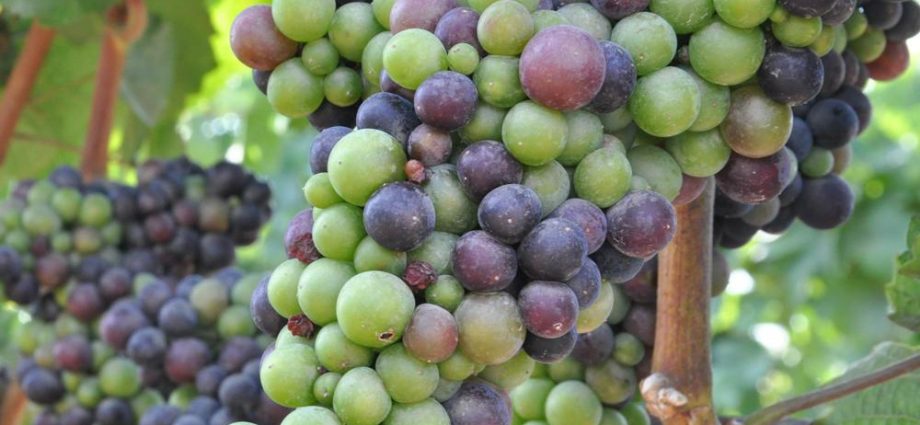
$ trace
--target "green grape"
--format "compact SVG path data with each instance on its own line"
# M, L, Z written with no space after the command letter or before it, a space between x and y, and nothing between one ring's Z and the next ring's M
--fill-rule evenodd
M767 21L774 9L776 0L713 0L713 4L716 12L720 18L728 24L735 27L744 29L756 27Z
M620 408L620 413L626 418L629 425L651 425L651 419L642 404L638 402L631 402Z
M832 50L841 55L848 47L848 42L847 35L845 29L841 26L835 26L830 28L834 31L834 42Z
M732 150L723 140L717 129L703 132L686 132L669 139L666 143L666 148L673 158L679 165L683 173L695 177L708 177L720 171L728 161Z
M868 63L873 61L880 57L884 50L887 42L883 31L870 27L861 36L851 41L847 47L864 63Z
M440 275L436 281L425 290L425 298L426 302L440 306L450 312L454 312L462 300L465 291L462 286L456 278L450 275Z
M310 320L318 325L323 326L336 321L335 304L341 289L348 280L356 274L356 270L350 263L324 258L320 258L307 266L300 275L297 285L296 296L300 309Z
M603 125L605 134L610 134L625 129L633 122L632 117L627 107L624 106L612 112L604 114L600 114L599 117Z
M348 202L355 205L363 206L372 193L384 184L405 179L404 169L406 155L400 143L391 136L383 131L371 129L360 129L347 134L335 145L330 154L328 171L330 180L337 193ZM314 217L317 221L323 217Z
M279 31L292 40L300 42L309 42L323 37L329 29L336 9L336 0L272 0L272 16L275 24Z
M453 381L442 378L439 379L439 383L438 387L432 397L439 402L443 402L448 400L454 396L459 390L462 385L463 381Z
M316 76L325 76L333 72L338 66L340 57L337 50L327 38L320 38L304 45L301 55L301 60L307 71Z
M336 305L336 311L339 324L347 337L358 344L373 348L382 348L399 340L405 328L411 319L415 305L414 296L406 284L398 277L388 273L377 271L362 272L350 279L341 290Z
M830 173L834 166L834 157L830 150L817 147L814 147L811 151L801 162L799 166L799 169L805 177L818 178L826 175Z
M640 363L643 359L645 355L645 347L639 339L633 335L628 333L618 333L615 338L615 343L613 357L617 362L628 367L633 367Z
M514 412L523 419L528 420L533 420L542 419L545 414L545 407L548 396L556 384L548 379L530 379L513 389L510 393L511 402Z
M26 194L26 200L29 205L42 204L49 204L56 189L56 187L49 180L40 180L35 182Z
M230 303L227 287L217 279L210 278L201 281L194 287L189 296L189 301L195 309L201 321L206 324L212 324L216 323L220 316ZM295 293L293 289L287 294L289 296ZM297 275L292 276L296 285ZM302 270L294 265L293 270Z
M116 221L112 221L107 224L103 226L100 232L104 243L107 245L114 246L118 245L122 239L122 228L120 223Z
M481 14L490 6L500 0L469 0L469 7ZM532 12L538 7L538 1L532 0L515 0L519 3ZM461 7L466 7L466 5L460 4Z
M241 278L233 287L231 290L231 304L247 306L249 305L254 291L260 284L260 282L263 277L263 273L249 273Z
M376 20L380 25L389 30L390 28L390 17L391 11L396 0L374 0L371 2L372 6L372 10Z
M867 31L868 27L867 19L863 13L857 10L856 10L844 24L844 27L847 34L847 39L851 41L861 37Z
M218 334L227 339L237 336L250 336L255 335L257 330L251 318L250 314L249 307L245 305L234 305L229 307L223 312L218 320L217 325Z
M306 345L292 344L277 347L263 359L260 370L260 379L263 389L268 397L275 402L286 407L301 407L316 403L312 391L313 384L319 374L319 365L313 349Z
M602 416L602 407L601 402L590 387L579 381L567 381L557 384L548 395L545 408L546 419L549 425L598 425Z
M592 113L580 110L565 112L566 121L568 128L565 147L556 160L564 166L575 166L586 156L590 153L600 148L603 142L603 125L599 117Z
M581 198L593 203L601 208L606 208L611 206L624 196L628 191L632 173L631 165L623 153L612 147L606 147L595 151L585 157L578 165L573 178L575 193Z
M478 225L477 218L477 205L465 194L457 176L455 167L450 164L442 164L428 169L428 181L424 183L423 189L432 201L435 209L435 231L462 234L473 229Z
M418 247L408 253L408 257L409 261L420 261L425 262L432 266L437 274L445 274L451 272L451 264L454 247L459 237L450 233L435 231Z
M390 346L381 352L376 361L375 369L383 382L389 396L397 403L413 403L420 402L430 397L438 386L439 378L439 373L436 365L427 363L417 359L410 354L400 342Z
M344 374L337 386L333 401L334 410L338 417L345 423L349 425L376 425L382 423L389 414L392 407L392 402L381 379L373 369L363 367L350 370Z
M317 335L314 347L317 359L322 366L333 372L344 373L354 368L371 365L374 359L374 354L372 350L357 344L349 340L342 331L338 324L332 322L322 328Z
M571 180L569 174L563 166L554 160L548 163L538 167L525 167L524 175L522 180L522 184L534 190L537 194L541 201L542 216L544 217L548 215L560 205L569 197L571 190Z
M534 368L535 362L527 353L522 350L519 353L506 362L497 365L487 366L478 376L483 379L507 390L514 388L528 380L533 372Z
M63 384L66 391L71 393L75 391L81 382L82 378L81 375L73 372L64 371L61 375L61 380Z
M339 203L323 210L323 214L315 220L313 230L313 238L316 248L323 256L333 259L345 261L351 261L358 245L366 235L363 223L362 212L360 208L344 203Z
M386 44L393 35L389 32L381 32L373 37L367 44L362 54L361 65L362 72L364 79L374 85L379 87L381 73L384 69L383 60L383 52ZM364 95L370 95L368 92Z
M312 205L321 208L327 208L338 203L343 202L343 200L336 192L330 181L328 173L319 173L311 176L307 181L303 189L305 200Z
M330 407L332 406L335 389L342 376L341 374L333 372L327 372L317 378L314 383L313 388L314 397L318 403L324 406Z
M60 253L65 253L70 252L73 247L73 239L69 233L57 233L52 236L51 244L54 251Z
M322 79L310 73L299 59L295 58L284 62L275 69L269 78L267 93L268 100L276 111L283 115L294 118L308 115L316 110L323 101L323 88Z
M751 85L735 89L732 94L732 104L728 115L720 127L722 138L736 153L752 158L758 158L771 155L781 150L791 134L793 118L791 108L787 105L776 102L766 96L758 85Z
M567 23L583 30L599 40L606 40L610 36L611 30L611 22L589 3L570 3L558 9L558 13L568 21Z
M719 20L713 20L710 24L692 35L689 44L690 63L697 74L708 81L716 84L728 86L737 85L749 79L755 75L761 64L765 53L764 38L763 34L759 28L742 29L733 27Z
M809 48L816 53L819 57L827 54L833 49L836 38L836 32L832 27L824 26L820 34L813 43L809 45Z
M493 106L485 102L480 101L470 122L459 130L459 134L463 142L469 144L484 140L497 140L501 139L502 125L508 110Z
M627 50L634 60L637 72L641 76L653 73L667 66L675 56L677 48L677 39L674 30L665 19L653 13L645 12L640 12L629 16L618 22L612 31L610 39Z
M191 401L197 396L197 390L195 386L190 384L182 385L173 390L169 395L168 399L168 403L181 409L186 409ZM153 390L150 390L155 397L160 395ZM153 405L159 404L154 402ZM162 404L162 397L160 402Z
M382 246L371 237L367 236L361 241L356 249L354 261L354 269L358 272L362 272L376 270L387 272L396 275L402 275L405 270L407 263L407 255L405 252L393 251Z
M104 364L106 362L115 355L114 350L107 344L101 341L95 341L91 343L93 360L93 368L98 371Z
M111 396L124 398L132 396L140 390L141 386L141 376L139 367L130 360L125 358L113 358L105 362L105 363L99 371L99 382L101 390L107 395Z
M434 73L447 69L447 53L441 41L432 33L422 29L413 28L402 31L390 38L384 49L383 56L383 62L384 68L392 79L401 86L413 90L417 89L421 83Z
M700 132L712 129L718 127L724 120L727 115L731 105L731 90L727 87L711 83L700 77L689 67L681 67L696 81L701 97L701 106L699 115L688 131Z
M343 5L336 10L329 28L328 37L341 56L350 61L357 62L361 60L364 49L370 40L376 35L385 30L376 20L370 3L354 2Z
M325 78L323 82L324 94L327 100L334 105L342 107L346 107L355 104L361 99L363 91L363 83L360 76L357 71L348 67L339 67Z
M459 350L468 358L474 362L483 365L491 365L500 364L512 358L522 346L526 333L517 304L511 295L503 292L496 293L475 293L467 295L455 312L459 330Z
M604 408L602 417L601 422L597 425L629 425L626 418L619 412L611 408Z
M279 333L275 341L275 346L279 347L291 345L304 345L308 346L312 348L314 344L314 341L300 336L296 336L285 326Z
M520 54L534 33L534 22L529 10L520 3L513 0L499 0L486 8L481 14L477 27L477 36L484 50L493 55L504 55L515 56Z
M31 243L29 234L20 229L15 229L8 232L4 239L4 244L12 248L21 254L26 254L29 248L30 243Z
M715 11L712 0L651 0L649 7L652 12L661 16L671 25L677 34L687 34L695 32L707 24L711 19Z
M43 236L50 235L56 232L61 228L62 224L60 219L53 209L48 204L34 204L24 208L22 219L23 228L32 236Z
M522 163L531 166L539 166L544 165L552 161L562 153L566 146L568 127L565 116L560 112L540 105L529 100L516 105L510 110L505 118L502 128L502 138L509 153Z
M685 131L697 121L701 107L701 96L699 88L695 81L687 72L675 67L667 67L639 79L635 91L629 100L628 106L635 122L640 129L654 136L663 137L670 137Z
M773 35L783 44L792 47L805 47L813 43L822 32L822 22L820 17L816 17L808 18L790 14L789 18L781 22L774 22L771 24Z
M297 259L289 259L277 266L272 273L267 285L267 292L269 301L273 308L282 316L288 318L303 313L298 305L297 288L301 274L306 266Z
M280 425L342 425L342 423L333 411L327 408L318 406L301 407L296 409L286 416Z
M600 294L597 300L589 306L581 309L578 316L576 327L578 333L586 333L598 328L600 325L606 325L606 321L612 309L614 301L612 286L609 282L602 282Z
M419 402L411 404L403 404L395 403L388 417L383 423L383 425L450 425L451 421L443 406L435 400L430 398Z
M635 373L632 368L626 367L620 364L615 359L610 359L600 365L587 367L585 377L585 381L591 388L600 400L606 404L612 405L619 404L629 399L636 390L636 378Z
M467 43L459 43L451 47L448 53L447 59L450 70L466 75L472 75L478 68L480 61L480 56L475 47Z
M534 34L538 33L543 30L552 26L563 25L571 25L571 22L567 18L557 11L553 10L537 10L531 14L534 21L535 29Z
M79 217L81 209L82 196L79 191L73 188L62 188L55 191L50 201L51 206L58 215L64 222L71 223Z
M491 55L482 59L473 76L473 80L476 85L480 99L494 106L502 108L509 108L526 99L519 77L519 61L516 57Z
M634 175L642 177L651 185L652 189L669 200L673 200L679 192L683 179L680 165L675 160L667 151L656 146L648 145L633 146L626 154Z
M455 381L462 381L472 376L476 368L476 364L471 360L460 352L456 351L446 360L438 364L439 375L444 379L447 379Z
M106 396L102 391L98 378L93 377L88 377L82 380L76 391L76 398L78 403L84 407L89 408L94 408Z

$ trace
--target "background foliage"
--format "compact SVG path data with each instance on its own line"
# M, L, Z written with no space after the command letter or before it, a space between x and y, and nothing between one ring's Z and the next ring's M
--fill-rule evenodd
M904 250L909 216L920 211L920 119L920 101L920 70L915 62L910 71L898 81L870 87L876 117L856 144L852 163L846 175L858 196L856 213L844 229L818 233L798 224L780 239L759 235L754 242L729 256L735 269L727 292L713 304L713 350L717 406L722 414L740 414L830 381L883 340L917 345L920 338L888 321L884 285L893 278L895 256ZM185 154L205 165L224 159L241 162L271 182L275 195L275 214L260 243L239 252L243 267L266 271L283 259L281 240L288 218L305 206L300 189L309 172L307 153L315 131L303 120L290 121L274 114L227 47L228 31L234 16L254 0L159 0L147 2L152 16L146 35L130 50L111 145L109 175L130 182L134 165L146 158ZM5 193L13 180L45 175L52 167L64 163L76 165L85 133L103 22L100 13L115 0L0 0L0 81L5 81L29 24L16 15L38 16L42 21L59 27L59 33L21 120L8 159L0 169L0 191ZM4 345L21 316L7 305L0 310L0 362L11 358ZM913 44L912 51L920 58L920 46Z

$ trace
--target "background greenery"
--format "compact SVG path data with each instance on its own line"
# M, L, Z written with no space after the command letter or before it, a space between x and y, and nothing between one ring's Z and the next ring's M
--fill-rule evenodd
M758 235L754 242L729 255L734 270L728 291L713 304L713 348L716 402L721 414L739 414L812 388L841 374L850 363L866 355L877 343L891 340L917 344L919 337L888 322L883 285L892 279L895 255L904 250L909 216L920 211L920 101L920 71L915 60L911 70L896 82L869 86L875 112L872 125L855 145L852 164L846 174L857 195L856 213L843 229L822 233L797 225L781 238ZM283 258L281 239L288 219L305 205L299 188L308 176L308 148L315 131L303 120L292 121L275 115L251 82L248 71L234 59L227 45L228 30L235 15L253 0L159 0L147 2L152 16L146 35L130 50L110 150L110 177L130 182L134 164L146 158L186 154L199 163L209 164L224 158L243 163L271 182L275 196L275 216L258 244L240 251L242 267L267 271ZM30 22L14 15L36 16L61 28L20 122L8 159L0 168L0 191L6 192L12 180L42 176L61 163L76 164L85 133L102 28L100 13L114 0L79 0L66 7L56 0L0 0L0 81L5 81ZM17 323L27 318L7 305L0 307L0 362L12 361L6 342ZM911 50L920 57L920 46L914 42Z

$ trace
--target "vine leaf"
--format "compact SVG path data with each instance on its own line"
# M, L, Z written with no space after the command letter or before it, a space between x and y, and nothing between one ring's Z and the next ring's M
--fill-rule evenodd
M906 375L833 402L834 410L828 422L838 425L920 425L920 403L917 403L917 396L920 392L920 370ZM843 381L872 372L919 353L920 349L897 343L886 342L876 346L868 356L851 365L847 372L836 380Z
M46 25L57 27L73 23L87 14L103 12L109 7L115 4L117 0L70 0L66 1L54 0L0 0L0 4L12 14L25 18L35 18Z
M920 216L916 216L912 220L909 227L907 245L909 249L898 258L898 269L892 282L887 285L886 290L890 305L889 318L896 323L915 332L920 332Z

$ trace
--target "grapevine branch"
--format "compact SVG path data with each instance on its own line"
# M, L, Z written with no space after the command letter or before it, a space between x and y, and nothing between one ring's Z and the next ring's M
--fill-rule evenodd
M108 23L104 33L96 79L96 84L87 134L82 156L81 169L85 178L91 180L105 177L108 160L108 147L118 93L118 89L124 69L128 47L142 35L147 24L147 12L144 0L126 0L123 4L113 7L108 14Z
M664 425L715 425L717 421L712 404L710 348L709 309L711 293L711 270L714 182L710 178L704 191L698 199L688 204L676 207L677 217L676 233L670 245L659 254L658 302L656 322L656 335L651 376L642 382L641 391L650 413L658 417Z
M39 74L45 58L51 47L55 34L54 30L44 26L34 20L30 28L21 54L7 82L0 105L0 164L2 164L11 145L14 131L22 111L25 107L33 86Z
M920 353L912 356L879 370L851 379L826 386L794 398L780 402L749 415L744 421L744 425L771 425L777 423L785 417L790 415L852 394L899 377L916 370L920 370Z

